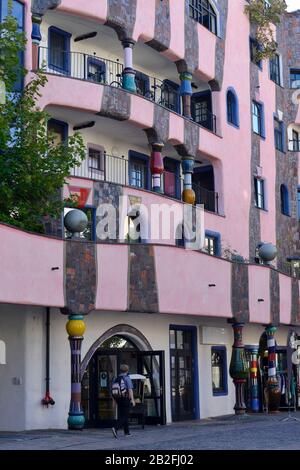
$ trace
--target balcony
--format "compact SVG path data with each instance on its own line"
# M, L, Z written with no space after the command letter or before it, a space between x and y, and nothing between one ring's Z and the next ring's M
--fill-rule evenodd
M131 161L122 156L115 156L109 155L104 151L103 153L97 152L93 153L90 149L88 156L79 167L74 167L70 176L81 178L87 178L96 181L102 181L115 184L132 187L143 190L147 190L144 177L137 169ZM193 188L196 195L196 204L203 204L205 210L219 214L219 196L217 192L204 188L198 183L193 183ZM183 187L183 178L171 171L165 170L162 177L163 181L164 195L175 199L180 200Z
M82 52L54 51L46 47L39 47L39 57L38 66L43 69L48 73L80 80L88 81L93 83L115 87L122 88L123 65L119 60L115 61ZM137 94L177 114L181 114L181 110L179 92L179 85L167 80L161 80L155 77L147 75L138 71L136 74L136 82ZM200 126L216 133L216 117L211 111L211 99L206 97L204 100L192 100L192 109L193 121Z

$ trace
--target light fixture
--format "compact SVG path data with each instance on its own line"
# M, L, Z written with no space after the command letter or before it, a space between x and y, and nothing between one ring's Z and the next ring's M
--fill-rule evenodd
M84 40L92 38L96 36L97 36L98 33L94 31L94 32L87 33L76 37L74 40L74 42L78 42Z
M86 122L83 122L85 123L78 124L73 127L74 132L75 131L86 128L90 128L94 126L95 125L95 121L90 121Z

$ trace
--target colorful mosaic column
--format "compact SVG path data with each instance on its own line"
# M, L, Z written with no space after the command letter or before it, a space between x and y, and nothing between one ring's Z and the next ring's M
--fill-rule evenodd
M183 115L188 118L192 120L191 109L191 97L193 93L191 84L192 80L192 74L187 72L184 72L180 74L181 85L180 90L180 94L182 98L183 111Z
M69 429L76 430L82 430L84 426L85 420L81 404L81 385L80 374L81 352L81 347L85 330L85 324L82 315L69 315L69 320L66 325L66 329L69 335L69 339L71 351L71 397L69 410L68 425Z
M42 17L39 15L32 15L32 32L31 36L32 42L32 68L33 70L37 70L39 66L39 45L42 38L41 34L40 27L42 21Z
M132 92L136 92L135 74L135 70L133 68L133 51L134 41L129 39L122 41L122 43L124 50L124 63L123 78L122 87L126 90Z
M236 415L241 415L246 413L245 396L244 390L246 381L248 374L248 370L245 356L245 352L243 343L242 338L242 330L245 324L239 323L233 323L232 327L234 332L234 343L232 347L232 354L230 366L230 375L233 380L235 386L236 396L236 402L234 408Z
M161 178L161 176L164 170L162 155L161 153L164 145L161 143L153 143L151 144L152 150L151 155L150 166L152 177L152 190L159 193L163 193Z
M259 412L260 407L259 400L258 377L258 350L259 350L258 346L248 346L247 349L249 353L250 359L250 408L252 412Z
M182 199L184 203L190 204L194 204L196 199L195 193L193 189L192 188L192 177L194 166L194 158L190 156L186 156L188 157L183 157L181 162L182 166L182 171L184 175L184 187L182 195Z
M281 394L278 382L276 371L276 348L275 335L277 328L272 325L268 325L265 330L267 335L268 357L268 380L267 384L268 398L268 408L269 412L278 412L280 403Z

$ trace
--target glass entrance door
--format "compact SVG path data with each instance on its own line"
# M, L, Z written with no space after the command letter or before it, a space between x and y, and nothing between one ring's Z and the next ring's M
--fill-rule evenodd
M192 345L192 331L190 330L170 329L170 346L171 368L171 396L172 418L173 421L179 421L193 419L195 415L194 378L194 365Z
M165 374L164 367L164 351L143 352L139 351L138 356L138 372L147 377L144 386L144 402L146 406L146 415L145 424L166 424L165 408L164 379Z

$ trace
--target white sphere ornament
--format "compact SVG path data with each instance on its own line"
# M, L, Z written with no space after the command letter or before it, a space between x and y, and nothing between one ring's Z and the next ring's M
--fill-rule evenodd
M259 256L263 261L268 262L272 261L276 258L277 254L277 250L276 246L271 243L263 243L260 247L258 251Z
M72 233L79 233L84 231L87 227L88 223L88 219L86 214L81 210L77 209L73 209L66 214L64 218L64 224L67 230Z

